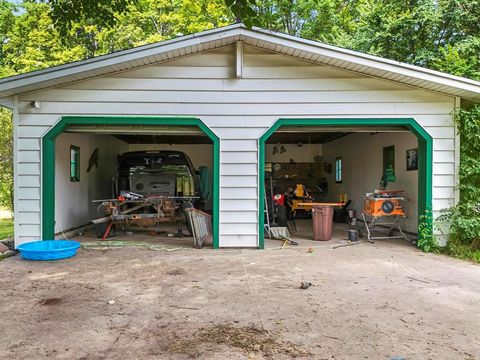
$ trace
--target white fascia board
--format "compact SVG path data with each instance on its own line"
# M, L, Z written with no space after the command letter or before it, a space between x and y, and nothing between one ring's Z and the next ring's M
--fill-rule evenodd
M448 74L441 72L379 57L337 47L309 40L299 38L284 34L271 32L263 29L254 28L254 36L251 31L242 29L242 38L254 37L256 39L278 44L291 48L295 48L302 51L313 53L320 56L332 58L351 63L392 73L456 88L462 90L475 93L480 95L480 82L473 80ZM272 42L272 36L278 39ZM282 41L278 41L279 37Z
M460 96L476 101L480 101L480 82L412 65L386 59L284 34L257 28L247 29L242 23L227 26L177 38L126 50L98 57L7 78L0 80L0 96L7 97L24 92L33 91L47 87L107 74L115 71L112 66L125 64L141 59L150 59L151 63L156 62L155 58L161 54L180 49L208 43L223 39L230 39L222 44L232 44L239 39L253 45L261 41L279 46L306 52L317 55L321 58L329 58L336 59L347 64L355 64L361 67L357 72L367 74L367 70L372 69L383 71L387 74L404 76L414 80L420 80L428 82L431 86L440 85L449 88L444 93ZM419 88L435 91L424 85ZM386 76L376 76L392 81ZM62 79L61 83L53 82L58 79ZM408 85L410 81L401 81ZM131 66L126 69L135 67Z
M89 59L23 74L5 78L0 80L0 95L7 96L12 95L17 93L15 89L39 83L50 81L59 78L85 74L94 70L101 73L103 69L107 74L111 66L154 56L178 49L196 45L202 43L206 43L231 37L233 38L238 37L238 30L242 24L237 24L227 27L219 28L156 43L114 53Z

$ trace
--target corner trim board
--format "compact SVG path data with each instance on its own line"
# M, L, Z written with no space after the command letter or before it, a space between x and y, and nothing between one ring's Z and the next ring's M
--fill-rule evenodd
M235 75L237 79L241 79L243 75L243 53L244 55L243 42L239 40L237 42L236 40L235 53Z

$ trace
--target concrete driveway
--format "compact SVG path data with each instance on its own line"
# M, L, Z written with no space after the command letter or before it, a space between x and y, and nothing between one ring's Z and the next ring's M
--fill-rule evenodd
M81 250L75 258L54 262L27 262L16 256L0 262L2 278L0 282L0 346L2 357L10 359L43 358L123 359L128 358L159 359L292 359L390 359L395 356L407 359L480 359L480 266L439 255L425 254L404 243L388 241L332 249L332 243L316 243L313 252L304 246L265 250L239 250L183 249L169 252L126 247L108 250ZM310 282L314 285L305 290L299 288L301 282Z

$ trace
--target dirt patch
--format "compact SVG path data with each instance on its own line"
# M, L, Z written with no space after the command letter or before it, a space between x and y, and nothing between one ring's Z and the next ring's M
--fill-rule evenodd
M275 355L285 355L291 358L303 357L312 355L309 351L302 350L300 346L288 341L283 340L278 332L270 333L252 325L248 326L236 326L229 324L222 324L202 329L192 338L187 340L173 340L166 349L170 352L183 354L192 357L197 357L201 352L201 348L207 343L211 343L239 349L248 354L252 354L259 353L267 359L273 359Z
M0 262L0 334L1 357L7 359L95 359L236 360L273 358L277 360L300 359L390 359L396 356L407 359L464 360L480 359L480 266L438 255L425 254L403 243L379 242L333 250L331 242L319 244L313 253L307 253L308 246L289 247L283 250L210 250L152 251L134 246L105 251L80 249L75 257L55 262L30 262L15 256ZM315 284L303 290L298 287L303 281Z

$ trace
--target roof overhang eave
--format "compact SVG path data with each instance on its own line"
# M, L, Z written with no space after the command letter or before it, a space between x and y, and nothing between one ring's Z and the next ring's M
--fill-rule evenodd
M150 59L152 63L161 61L162 54L198 45L199 48L208 50L208 43L220 40L225 40L225 44L233 43L239 36L238 29L245 26L242 24L236 24L226 27L209 30L199 33L184 36L177 38L126 50L89 59L66 64L0 79L0 98L12 96L25 92L37 90L48 86L40 85L50 81L63 78L65 83L108 74L117 71L112 67L124 65L126 70L137 67L128 65L135 61L142 59ZM29 90L25 88L34 84L39 84L38 89Z
M316 63L329 65L362 74L400 83L427 90L459 97L476 102L480 102L480 82L420 67L349 50L258 28L248 29L242 24L235 24L219 28L122 51L86 60L15 76L0 80L0 98L8 98L14 95L69 83L94 77L147 65L157 62L167 61L182 56L209 50L231 44L240 39L249 45L294 56L298 53L300 59Z

